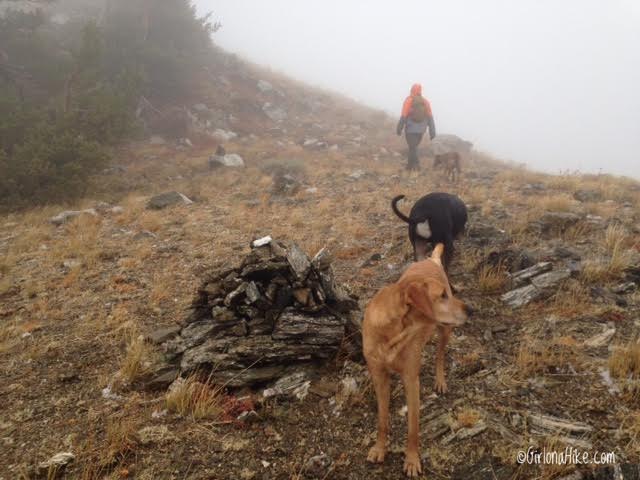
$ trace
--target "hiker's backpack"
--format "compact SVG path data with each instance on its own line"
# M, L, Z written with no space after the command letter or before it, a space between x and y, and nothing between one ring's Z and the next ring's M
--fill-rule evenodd
M421 96L417 95L412 98L412 105L409 113L409 117L412 121L417 123L421 123L426 120L427 116L427 108L425 99Z

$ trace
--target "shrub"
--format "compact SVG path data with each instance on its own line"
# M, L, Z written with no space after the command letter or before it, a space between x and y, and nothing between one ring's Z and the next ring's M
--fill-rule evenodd
M5 202L15 207L52 202L64 202L78 197L86 192L90 175L105 167L109 158L103 147L95 141L87 140L81 136L68 132L57 132L51 128L40 125L23 144L16 147L14 154L10 157L3 153L0 157L0 196Z

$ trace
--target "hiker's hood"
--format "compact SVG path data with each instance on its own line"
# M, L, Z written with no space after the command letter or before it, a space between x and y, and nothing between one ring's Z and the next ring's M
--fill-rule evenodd
M415 83L417 84L412 85L411 90L410 92L411 96L421 95L422 93L422 88L421 84Z

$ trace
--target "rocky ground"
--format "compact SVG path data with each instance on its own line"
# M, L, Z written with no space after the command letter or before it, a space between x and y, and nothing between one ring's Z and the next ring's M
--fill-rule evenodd
M448 394L433 394L433 342L425 349L421 391L421 438L426 478L614 478L614 469L571 466L517 464L516 453L529 447L559 451L568 446L591 452L615 452L618 471L633 479L630 465L639 463L640 406L638 400L640 309L640 185L606 176L546 176L497 162L475 151L465 156L461 182L452 184L428 167L416 175L403 172L402 140L389 134L391 122L350 104L336 109L331 98L290 94L273 78L257 87L260 103L242 103L242 85L256 84L252 76L226 78L239 92L228 101L238 115L259 107L270 123L234 129L232 117L212 132L226 149L211 160L213 144L157 139L123 148L116 168L102 174L98 196L69 207L78 213L58 216L66 208L55 206L0 217L0 401L0 478L123 478L202 479L401 478L406 421L401 385L393 390L393 436L386 463L372 467L365 460L375 426L375 399L352 333L334 349L319 368L295 367L287 383L230 389L201 376L186 376L168 390L149 387L167 351L161 333L175 334L189 320L191 305L208 278L251 254L250 241L266 236L295 244L311 258L325 247L337 285L357 298L360 313L376 290L397 278L412 257L405 226L390 210L391 197L406 194L405 210L424 193L440 190L458 194L470 208L468 232L459 241L451 276L461 298L474 306L477 314L454 334L447 353ZM302 102L321 103L298 111ZM153 195L178 192L152 200Z

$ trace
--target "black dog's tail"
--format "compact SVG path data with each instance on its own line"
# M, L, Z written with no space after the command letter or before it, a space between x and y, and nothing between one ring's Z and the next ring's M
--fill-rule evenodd
M400 211L397 206L397 202L405 198L405 195L401 195L394 197L391 202L391 205L394 212L398 217L407 223L411 224L413 223L410 218L405 215L401 212Z

